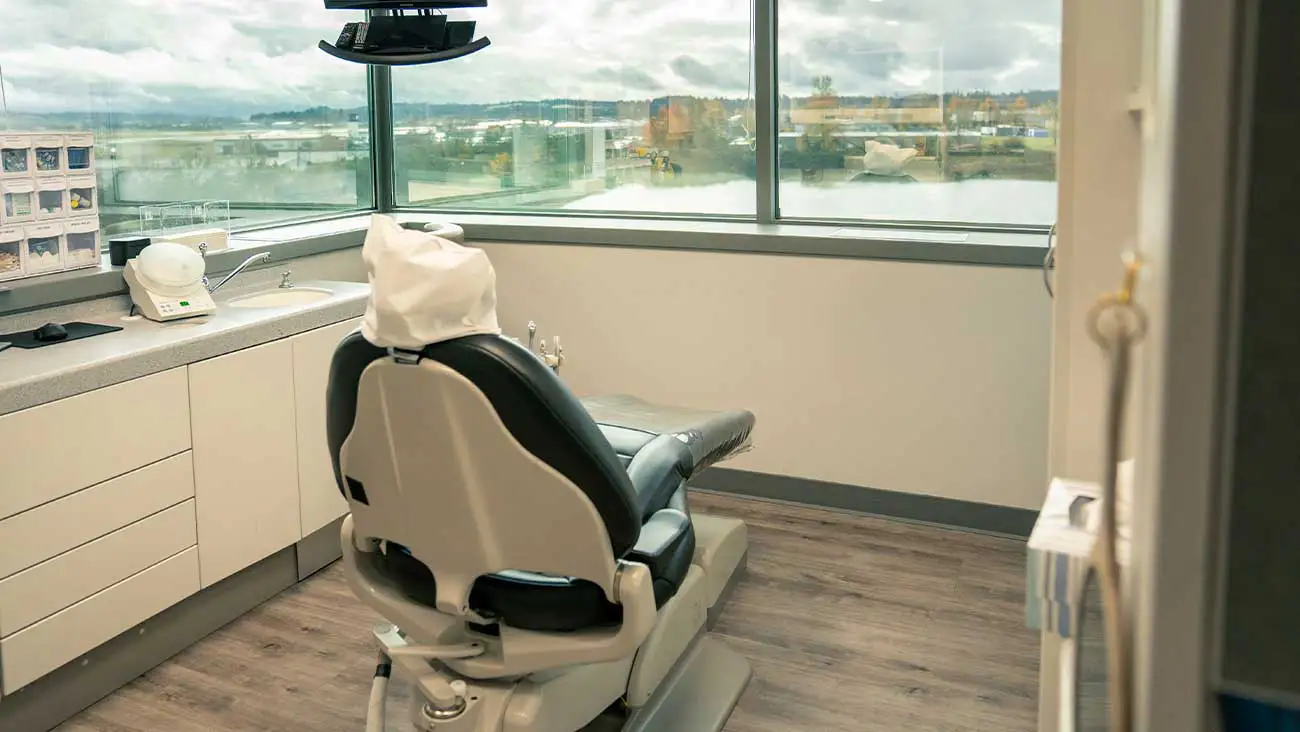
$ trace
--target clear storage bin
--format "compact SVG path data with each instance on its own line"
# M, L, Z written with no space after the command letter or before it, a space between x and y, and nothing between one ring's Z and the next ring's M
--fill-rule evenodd
M0 180L0 225L28 222L35 219L35 182L29 179L18 179L16 180Z
M38 179L36 194L36 220L65 218L68 214L68 188L66 179L61 176Z
M24 276L24 270L22 266L22 250L24 238L24 228L20 226L0 227L0 281Z
M62 270L64 268L63 251L64 226L59 223L44 223L25 226L26 241L25 250L27 274L35 274Z
M95 167L94 152L94 136L88 132L64 135L65 169L71 173L87 173L93 171Z
M61 174L64 170L64 157L63 150L64 140L62 135L34 135L32 139L33 146L34 174Z
M69 213L74 216L97 212L97 186L95 177L91 175L67 176L68 204Z
M30 135L0 135L0 176L5 177L17 176L22 177L31 176L33 167L32 152L32 143Z
M93 216L86 219L70 219L64 225L66 246L64 254L64 266L69 269L97 266L101 263L101 243L98 217Z

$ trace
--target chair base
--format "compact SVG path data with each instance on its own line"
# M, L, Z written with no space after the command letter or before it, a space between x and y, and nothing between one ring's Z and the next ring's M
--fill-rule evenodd
M580 732L720 732L726 724L752 676L752 668L746 659L717 640L702 635L681 658L647 705L629 714L606 713L586 727Z
M707 627L711 629L716 623L727 601L745 573L747 561L748 538L746 525L740 520L692 512L692 522L696 535L696 550L692 563L703 571L706 579L708 600L708 618Z
M441 732L477 732L506 729L517 732L539 729L574 729L578 732L717 732L723 728L753 673L747 660L720 642L707 636L744 573L747 562L747 529L742 521L693 513L697 542L691 570L679 591L659 612L656 627L635 656L614 662L576 667L518 682L506 679L470 681L471 704L462 716L430 725L419 720L423 696L408 697L414 729ZM456 676L418 659L393 657L394 671L409 680L431 672L451 680ZM390 624L376 628L376 636L387 655L408 643ZM584 727L567 727L564 718L592 719L591 704L603 705L618 697L618 701ZM520 694L533 697L521 701Z

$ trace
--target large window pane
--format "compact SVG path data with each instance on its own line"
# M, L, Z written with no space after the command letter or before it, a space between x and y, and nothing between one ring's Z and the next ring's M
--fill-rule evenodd
M95 135L101 223L108 233L138 230L140 206L188 201L230 201L232 227L303 217L314 212L372 207L365 68L331 58L316 48L318 39L334 39L349 13L326 11L321 0L259 0L255 2L220 2L213 0L76 0L57 2L11 0L0 4L0 61L7 114L0 117L0 130L92 131Z
M648 213L754 215L755 201L749 0L567 0L560 2L493 0L488 9L465 12L494 45L468 58L431 66L394 69L396 199L400 205L492 209L575 210Z
M1057 109L1060 72L1060 0L779 0L779 210L783 217L1035 225L1050 225L1056 218Z

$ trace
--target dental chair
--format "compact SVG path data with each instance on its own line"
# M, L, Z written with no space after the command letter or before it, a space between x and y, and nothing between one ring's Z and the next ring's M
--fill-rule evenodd
M328 439L339 485L352 510L342 527L344 573L354 593L388 622L374 631L381 645L380 681L392 669L412 682L411 719L417 729L445 732L720 731L751 676L748 662L706 635L744 568L747 539L743 522L691 513L685 485L688 478L746 442L754 420L749 412L707 412L661 408L630 397L603 397L581 403L534 352L499 334L472 334L413 349L380 348L356 332L343 340L333 357L328 394ZM377 682L367 729L383 729L383 687Z

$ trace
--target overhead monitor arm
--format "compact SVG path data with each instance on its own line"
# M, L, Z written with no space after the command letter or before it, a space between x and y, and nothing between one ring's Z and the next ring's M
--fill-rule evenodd
M431 64L468 56L487 47L492 42L486 37L475 40L476 21L450 20L441 12L446 9L487 7L487 0L325 0L326 9L358 9L384 12L380 14L370 14L368 20L345 24L336 42L319 41L318 47L332 56L355 63L390 66Z

